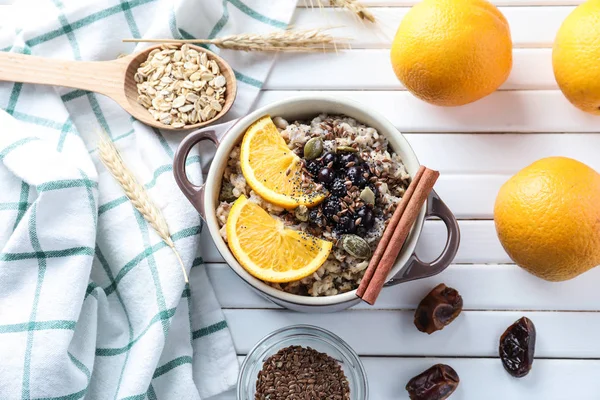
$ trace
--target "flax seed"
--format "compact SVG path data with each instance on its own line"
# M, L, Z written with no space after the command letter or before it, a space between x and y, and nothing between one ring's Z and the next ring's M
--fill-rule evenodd
M279 400L308 399L312 400L323 399L329 399L350 400L350 389L348 380L337 361L325 353L321 353L309 347L305 348L300 346L291 346L282 349L265 361L262 368L257 377L255 400Z

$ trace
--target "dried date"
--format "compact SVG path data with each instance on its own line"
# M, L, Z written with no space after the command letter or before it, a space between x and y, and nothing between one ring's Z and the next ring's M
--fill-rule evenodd
M409 396L411 400L443 400L448 398L456 389L460 381L457 372L451 367L444 364L437 364L411 379L406 386Z
M463 306L463 300L457 290L448 287L442 283L435 287L420 303L415 313L414 323L418 330L429 334L442 329L453 321L461 313Z
M499 354L504 367L509 374L518 378L526 376L531 369L534 359L536 336L536 331L533 322L526 317L522 317L507 329L502 335L500 339L499 350Z

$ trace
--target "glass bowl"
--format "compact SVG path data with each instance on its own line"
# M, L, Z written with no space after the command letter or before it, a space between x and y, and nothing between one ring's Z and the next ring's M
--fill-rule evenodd
M339 337L328 331L318 327L309 325L294 325L273 332L262 339L249 353L242 364L237 384L237 400L255 400L256 380L265 360L283 348L294 345L299 345L305 347L310 347L320 352L325 353L339 362L349 382L350 400L368 400L368 388L367 377L363 366L356 352L345 342Z

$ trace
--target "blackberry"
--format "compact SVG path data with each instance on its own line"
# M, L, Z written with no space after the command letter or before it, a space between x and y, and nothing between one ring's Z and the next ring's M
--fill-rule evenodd
M332 219L340 210L340 208L341 208L339 199L335 197L328 197L323 203L323 213L328 219Z
M362 168L359 166L352 166L347 169L347 172L346 172L349 179L354 182L354 181L358 176L362 174Z
M310 160L306 161L305 166L308 172L314 177L316 177L319 173L323 166L321 162L317 160Z
M347 195L347 190L343 179L336 178L333 182L333 183L330 190L332 194L338 197L343 197Z

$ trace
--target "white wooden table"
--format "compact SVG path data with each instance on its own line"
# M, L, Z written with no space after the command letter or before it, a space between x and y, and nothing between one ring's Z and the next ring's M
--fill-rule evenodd
M356 38L352 50L333 55L280 55L256 106L300 93L322 92L354 99L376 107L406 135L423 165L442 171L436 189L460 221L462 240L454 265L439 276L386 289L374 308L360 306L346 312L324 315L305 315L279 309L252 292L230 271L207 238L205 254L211 278L227 317L239 356L245 355L259 339L275 329L298 323L314 324L330 330L344 338L360 354L368 372L371 400L409 399L403 387L411 377L438 362L450 364L458 373L462 381L451 400L600 399L600 313L600 299L595 286L600 283L600 268L570 282L552 284L534 278L512 263L498 241L493 224L493 204L499 187L515 172L539 158L554 155L572 156L600 171L600 133L600 118L587 115L570 105L557 88L552 72L551 49L558 26L581 0L494 0L509 21L514 43L514 66L509 78L499 91L478 102L458 108L439 108L423 103L404 90L393 74L389 60L389 44L402 17L417 0L365 0L381 20L376 28L359 22L344 12L298 8L293 23L296 28L345 25L334 34ZM524 379L511 378L504 370L498 357L498 340L504 329L524 314L533 320L538 332L536 359L531 373ZM421 298L440 281L458 289L464 298L465 311L453 324L431 336L418 332L412 323L414 310ZM427 222L417 252L425 259L432 259L439 254L445 240L445 228L440 221Z
M600 398L600 295L596 292L600 279L600 268L569 282L554 284L535 279L513 264L497 240L493 222L493 203L500 185L521 168L542 157L560 155L573 157L600 171L600 118L582 113L569 104L558 89L552 73L551 46L559 25L581 0L494 0L509 21L514 43L514 67L509 78L499 91L476 103L457 108L439 108L422 103L402 88L390 69L388 46L399 22L416 0L365 0L381 22L374 28L333 9L311 10L299 5L293 23L296 28L345 25L334 33L355 38L352 50L333 55L280 55L256 106L301 93L322 92L354 99L379 109L405 134L422 163L443 173L435 188L460 220L462 243L454 264L439 276L386 289L374 307L359 306L346 312L325 315L301 314L282 310L255 294L224 264L208 236L204 242L208 270L230 327L238 353L242 358L260 338L274 330L291 324L306 323L329 329L346 340L361 356L368 372L371 400L409 399L403 387L411 377L439 361L453 366L462 380L451 400L564 400L569 399L588 400ZM509 377L498 358L498 338L507 326L525 314L538 328L536 356L532 372L523 380ZM465 312L449 327L430 336L417 331L412 324L414 309L422 297L440 281L459 290L464 299ZM426 222L417 253L425 260L434 258L441 251L446 235L442 222ZM0 6L0 23L8 14L7 6ZM218 398L230 400L236 397L230 392Z

